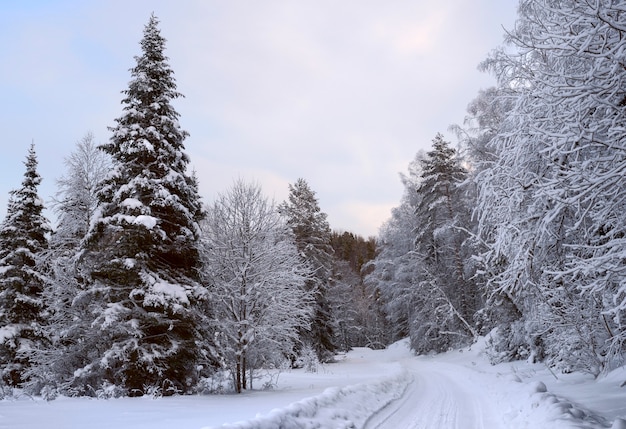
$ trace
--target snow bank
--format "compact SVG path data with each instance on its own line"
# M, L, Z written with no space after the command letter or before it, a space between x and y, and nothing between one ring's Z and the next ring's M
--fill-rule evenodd
M551 429L566 429L581 428L590 429L607 428L611 425L603 418L564 398L549 392L545 384L539 380L524 384L517 377L509 380L521 387L510 394L506 401L510 408L505 413L506 420L510 422L512 427L526 428L545 427L547 423Z
M558 380L551 378L546 378L549 391L553 392L562 397L566 397L579 404L584 404L585 408L593 410L604 417L610 422L618 418L626 419L626 367L620 367L606 374L596 378L588 374L576 373L558 375Z
M301 400L281 409L276 409L263 416L258 416L252 420L219 426L220 429L265 429L288 428L337 428L335 429L362 427L369 417L393 401L400 398L406 389L411 379L405 371L392 378L376 382L348 386L341 388L329 388L319 395ZM210 429L206 427L202 429Z
M620 369L610 376L609 383L601 383L571 373L572 380L562 374L557 381L554 375L545 365L519 361L490 365L486 352L487 336L479 338L470 348L428 357L429 361L450 363L471 369L480 377L474 380L490 390L497 409L501 410L503 422L507 428L523 429L538 428L563 429L580 428L610 428L612 421L615 428L619 428L623 418L625 392L618 387L626 376L626 372ZM598 408L598 403L607 403L615 410L612 414ZM614 388L609 390L609 384ZM487 377L488 373L494 377Z

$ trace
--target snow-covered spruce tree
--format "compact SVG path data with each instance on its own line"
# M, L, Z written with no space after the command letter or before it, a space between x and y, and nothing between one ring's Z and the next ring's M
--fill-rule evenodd
M310 267L300 258L293 235L274 205L262 195L260 187L238 181L227 193L219 196L208 212L207 220L202 222L207 281L210 292L218 352L222 361L233 377L234 388L238 393L252 387L253 371L259 368L277 366L294 354L294 350L299 341L299 331L309 329L314 300L311 293L305 290L305 281L310 275Z
M316 352L320 361L325 362L332 360L337 347L334 341L334 323L331 317L331 305L328 299L328 290L333 270L333 250L330 244L331 232L327 219L327 215L321 211L315 193L304 179L299 178L294 185L289 184L289 192L288 201L283 202L279 207L279 211L287 219L287 223L293 232L299 252L304 259L313 268L313 276L307 282L307 289L315 295L316 307L310 332L302 332L303 341L310 344Z
M8 204L6 217L0 227L0 372L3 382L10 386L20 386L28 380L24 373L30 368L31 351L47 343L43 328L48 314L42 296L47 283L47 278L40 263L40 257L48 246L47 236L51 230L48 222L42 213L44 206L36 190L42 179L37 171L37 160L34 146L31 145L25 163L26 169L20 189L11 191Z
M87 393L112 385L117 386L121 394L139 395L160 389L163 394L192 391L199 375L197 366L204 352L198 346L203 335L199 331L197 305L205 292L199 282L201 263L199 251L199 222L203 213L195 179L186 173L189 157L184 153L183 139L188 135L179 126L177 113L170 102L182 95L177 92L173 73L164 54L165 40L160 34L157 18L153 15L146 26L141 44L142 54L136 58L136 65L131 71L132 78L123 100L124 112L112 129L111 141L99 147L112 157L115 166L98 191L99 206L87 236L85 248L81 258L81 270L87 277L88 288L76 299L88 306L101 305L101 311L93 311L82 363L76 370L70 384Z

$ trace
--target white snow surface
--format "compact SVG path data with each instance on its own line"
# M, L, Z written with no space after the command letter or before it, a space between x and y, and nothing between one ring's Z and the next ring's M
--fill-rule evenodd
M136 209L141 207L144 205L138 199L134 198L126 198L125 200L121 202L121 206L126 207L130 209Z
M287 370L279 374L274 390L253 390L240 395L180 396L161 398L126 398L102 400L83 398L59 398L50 402L24 396L0 401L0 428L31 429L115 428L120 429L192 429L363 428L451 428L488 429L511 428L626 428L626 387L619 387L626 379L626 369L622 368L596 380L582 374L554 375L543 365L518 362L490 366L483 353L484 339L469 348L426 357L414 357L408 349L407 340L380 351L359 348L338 357L338 362L321 366L316 374L300 370Z
M140 215L135 218L135 219L133 223L137 224L141 224L145 226L148 229L152 229L157 225L158 221L158 219L154 217L146 215Z
M151 299L153 299L157 302L162 303L161 301L163 297L186 304L190 304L189 303L187 292L184 287L178 284L175 284L162 281L157 281L151 285L151 293L149 297L145 297L147 302Z
M0 343L3 343L8 339L14 338L17 334L18 330L16 326L14 325L6 325L8 326L4 326L0 327Z

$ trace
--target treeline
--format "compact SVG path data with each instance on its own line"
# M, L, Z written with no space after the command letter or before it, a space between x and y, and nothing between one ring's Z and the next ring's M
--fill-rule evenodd
M164 53L165 43L153 15L144 30L141 47L123 103L123 113L116 121L110 141L97 147L89 133L66 160L66 174L58 180L58 194L53 206L58 218L58 227L52 232L36 189L40 183L34 147L30 146L22 186L10 194L6 218L0 226L0 384L2 395L10 395L15 387L53 399L56 395L109 397L113 396L164 395L233 389L236 393L252 387L256 370L301 365L314 369L318 362L330 362L338 351L367 343L369 336L361 329L366 296L358 269L374 256L374 239L365 240L352 234L332 232L313 192L303 178L289 186L289 199L278 205L266 198L258 185L237 181L210 205L201 203L196 177L187 173L189 159L183 148L187 134L178 123L178 114L170 103L180 96Z
M456 127L460 142L458 151L440 136L434 138L432 151L418 155L403 178L406 194L381 232L379 253L366 284L381 294L385 308L394 323L394 338L410 335L413 347L417 352L439 351L470 342L478 335L490 332L489 352L494 362L521 359L539 360L560 371L585 371L596 376L623 364L626 341L626 127L625 11L623 2L523 0L519 3L517 23L506 35L506 45L493 51L481 66L497 78L497 86L480 92L469 106L465 125Z

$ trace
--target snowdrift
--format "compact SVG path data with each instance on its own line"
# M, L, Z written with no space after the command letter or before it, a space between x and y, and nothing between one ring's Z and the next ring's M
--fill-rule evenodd
M504 412L503 416L505 420L509 421L512 427L519 428L548 427L552 429L568 429L579 428L590 429L607 428L611 426L606 419L586 409L579 404L548 391L546 385L540 381L524 383L520 380L513 380L513 383L518 382L517 386L513 385L505 401L510 405ZM615 419L618 425L620 419ZM614 426L618 429L622 426Z
M291 404L285 408L272 410L268 415L259 416L252 420L219 426L220 429L285 429L296 428L300 429L317 428L334 428L339 429L360 428L370 416L402 396L411 378L408 373L404 372L392 378L372 383L354 385L341 388L328 388L320 395L305 399ZM205 429L216 429L207 427Z

